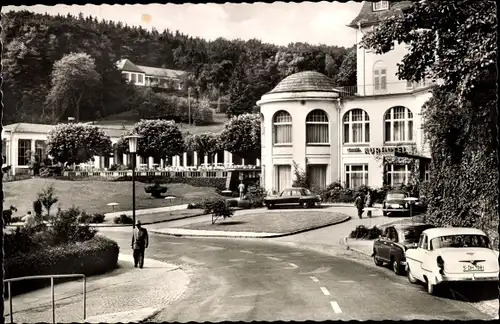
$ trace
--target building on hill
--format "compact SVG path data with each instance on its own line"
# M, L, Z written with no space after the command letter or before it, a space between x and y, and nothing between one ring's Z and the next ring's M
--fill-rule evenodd
M117 66L124 76L127 82L133 82L135 85L140 86L156 87L177 90L183 90L185 77L187 78L188 72L184 71L137 65L127 59L123 59L117 62Z
M364 34L369 33L372 26L388 15L397 14L412 4L408 1L395 3L388 1L365 2L359 14L349 26L357 30L357 86L339 88L326 76L317 72L300 72L283 79L274 89L264 95L257 103L260 107L262 123L262 137L261 178L266 190L280 191L287 187L291 187L295 176L294 163L307 172L312 185L323 189L332 182L338 181L351 189L364 185L379 187L385 184L390 185L407 184L412 173L411 165L418 161L420 177L425 180L428 176L429 150L421 130L422 121L421 112L422 105L430 98L432 84L425 82L417 84L399 80L396 75L397 65L408 50L405 45L396 45L392 51L381 55L362 48L359 44Z

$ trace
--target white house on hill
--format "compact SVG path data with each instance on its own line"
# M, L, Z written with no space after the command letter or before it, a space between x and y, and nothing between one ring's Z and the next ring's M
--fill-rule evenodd
M169 88L179 90L183 90L183 78L189 73L184 71L160 68L137 65L127 59L123 59L117 62L117 66L124 76L127 82L132 82L138 86L147 86L165 88Z
M431 95L430 90L431 85L424 82L417 84L397 79L397 65L408 50L405 45L396 45L391 52L380 55L362 48L359 44L363 36L370 31L372 26L388 15L397 14L412 4L408 1L400 2L381 1L377 2L365 2L359 14L349 26L357 30L357 86L339 88L326 76L317 72L301 72L285 78L271 91L263 96L257 103L260 107L262 123L262 154L261 158L262 180L266 190L280 191L292 185L294 176L293 163L297 163L303 170L307 170L312 184L322 188L335 181L339 181L351 189L364 185L379 187L384 184L395 185L408 183L410 176L410 158L420 160L420 177L427 177L429 152L421 128L422 123L421 108ZM396 153L407 154L407 158L395 157Z

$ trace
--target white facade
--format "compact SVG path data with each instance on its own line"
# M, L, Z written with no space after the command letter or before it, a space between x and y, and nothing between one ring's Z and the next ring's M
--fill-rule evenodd
M384 156L394 156L394 151L420 156L429 157L429 151L423 137L421 111L423 104L431 97L430 85L423 82L416 84L397 79L397 65L408 51L405 44L395 46L393 50L385 54L379 55L358 45L357 51L357 84L352 91L342 88L344 96L339 96L338 88L328 85L327 77L318 73L311 79L312 72L307 72L309 77L301 80L298 74L287 77L273 90L267 94L257 103L261 108L262 130L262 181L266 190L279 191L291 186L294 179L293 161L309 173L314 186L323 188L336 180L352 189L362 185L373 187L380 187L384 184L395 185L408 182L411 171L408 164L404 164L401 159L389 158L384 165ZM308 126L307 117L315 108L320 110L329 117L326 126L318 124ZM322 132L321 128L328 127L328 138L322 138L320 143L307 143L307 130L309 126L311 132ZM283 124L290 128L292 139L290 143L280 143L281 139L276 140L276 136L285 137L289 136L283 129ZM360 27L357 31L357 43L359 44L363 35L370 31L372 27ZM304 92L303 88L319 87L320 92ZM274 123L278 119L284 123Z

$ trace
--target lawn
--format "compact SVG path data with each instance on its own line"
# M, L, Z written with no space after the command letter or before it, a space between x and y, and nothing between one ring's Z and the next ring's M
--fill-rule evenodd
M184 210L176 210L168 212L140 215L136 215L136 218L142 222L143 224L147 224L163 222L192 217L201 215L205 214L203 209L186 209ZM103 224L114 224L114 217L106 217Z
M238 215L238 212L231 218L224 220L219 220L214 224L208 221L190 224L183 226L178 228L197 230L210 230L225 231L277 233L288 233L315 228L323 226L332 225L347 218L348 216L340 213L311 210L288 210L290 211L269 212L265 211L242 215Z
M13 204L18 210L12 216L24 216L27 212L33 210L32 204L40 190L52 184L59 199L58 203L52 208L51 213L55 212L58 206L65 209L73 205L79 207L89 213L108 213L114 210L106 204L116 202L115 211L132 210L132 182L92 181L71 181L36 178L31 179L4 183L4 210ZM192 203L206 197L219 197L214 188L196 187L184 184L167 184L168 190L166 195L176 197L176 199L156 199L145 193L144 188L148 185L136 182L136 209L154 208Z

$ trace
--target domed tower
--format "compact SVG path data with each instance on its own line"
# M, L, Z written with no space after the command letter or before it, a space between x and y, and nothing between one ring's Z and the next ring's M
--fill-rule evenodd
M303 171L307 171L314 186L323 187L339 178L339 159L340 149L338 120L340 91L336 89L333 80L320 73L312 71L306 71L291 75L282 80L274 89L262 96L261 100L257 102L261 110L262 153L261 160L262 182L266 190L280 191L291 186L295 176L294 161Z

